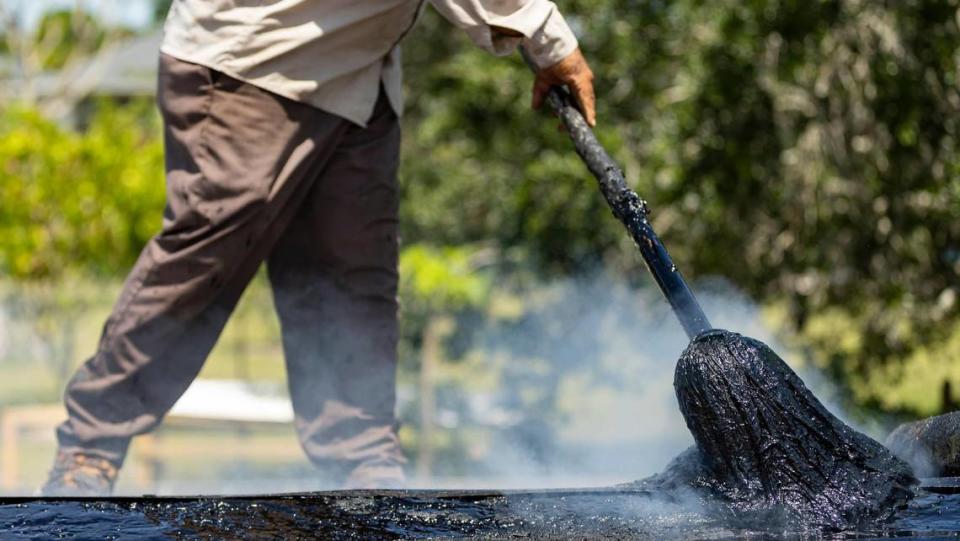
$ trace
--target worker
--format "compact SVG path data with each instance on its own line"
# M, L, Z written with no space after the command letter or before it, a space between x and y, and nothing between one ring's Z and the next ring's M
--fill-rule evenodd
M49 495L103 495L111 493L133 437L153 430L196 377L242 293L263 261L266 265L282 330L282 342L297 433L305 454L338 487L374 488L403 486L405 460L398 440L395 407L398 257L398 169L402 103L399 43L420 16L422 0L321 1L174 0L166 19L160 52L157 100L165 131L166 203L161 231L146 244L104 326L96 353L74 373L64 393L68 419L57 428L58 450L43 493ZM504 56L522 45L534 63L533 105L539 106L551 85L567 85L591 125L595 119L592 75L574 35L555 5L548 0L432 0L432 6L485 50Z

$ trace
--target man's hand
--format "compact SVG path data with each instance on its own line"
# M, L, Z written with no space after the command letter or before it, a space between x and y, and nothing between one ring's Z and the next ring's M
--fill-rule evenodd
M595 96L593 86L593 74L579 48L577 48L569 55L554 65L540 70L536 73L533 89L532 105L534 109L540 108L544 101L551 86L556 86L566 85L570 91L588 124L592 127L596 125L595 110Z

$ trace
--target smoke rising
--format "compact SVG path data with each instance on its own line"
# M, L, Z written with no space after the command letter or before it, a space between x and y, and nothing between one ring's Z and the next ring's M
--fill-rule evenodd
M430 476L417 476L417 445L407 445L412 486L430 488L540 488L607 486L632 481L660 472L671 459L693 443L677 406L673 388L673 369L688 340L660 294L652 288L639 288L608 272L529 284L510 291L523 313L509 317L458 320L460 344L445 344L451 355L467 358L473 372L494 380L492 384L476 385L470 380L437 389L434 422L441 440L456 440L443 449L436 449ZM176 472L174 457L166 469L156 470L157 479L148 491L161 494L190 493L226 494L316 490L336 488L299 453L293 427L283 426L272 429L291 451L283 464L258 464L242 457L243 433L227 429L222 458L207 478L186 477ZM59 320L38 328L29 297L9 294L0 313L0 352L3 358L45 359L50 373L64 379L78 358L91 354L100 324L112 300L115 285L97 286L96 314L52 308L42 313L78 321L82 342L62 349L53 338L66 336ZM724 282L715 280L696 283L693 288L713 325L760 339L789 360L791 356L773 337L755 304ZM417 411L420 389L408 382L398 389L400 420L406 431L417 432L420 421ZM273 311L263 283L255 284L247 298L257 301L238 308L261 316ZM145 490L129 483L142 473L135 470L137 461L130 461L121 476L120 493L137 494ZM827 382L808 369L800 374L821 400L831 394ZM274 386L249 383L251 393L287 400L285 385L277 381ZM260 355L272 362L282 362L275 329L263 334L273 348ZM247 347L228 335L219 356L233 359ZM230 331L237 335L252 334L260 319ZM256 358L231 377L242 378L252 369L257 380ZM832 412L847 420L829 399L824 401ZM401 359L401 371L411 369L409 359ZM57 401L56 391L44 401ZM49 467L45 456L40 467Z
M489 453L456 476L414 480L418 487L532 488L601 486L636 480L656 473L693 442L673 396L673 374L677 359L689 341L661 295L653 289L632 287L623 280L602 272L586 277L562 279L517 293L523 297L526 312L518 321L484 326L476 332L476 346L491 369L503 370L502 382L491 405L510 411L514 420L494 429ZM761 319L756 305L722 281L710 281L694 287L702 306L715 327L731 329L773 345L776 341ZM438 411L457 411L456 399L438 403ZM438 464L439 471L454 469Z

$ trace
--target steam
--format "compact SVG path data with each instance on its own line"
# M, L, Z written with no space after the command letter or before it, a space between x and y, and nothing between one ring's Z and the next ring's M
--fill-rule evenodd
M915 476L919 478L934 478L940 476L939 467L934 459L933 454L928 448L918 442L892 442L888 441L886 443L893 453L899 458L909 464Z
M670 460L693 443L676 403L673 387L673 374L677 359L689 342L661 295L651 287L638 287L611 273L600 273L531 284L510 292L524 312L519 316L457 321L462 342L454 354L464 356L477 374L499 378L493 385L460 384L437 389L434 424L458 444L436 454L431 477L416 477L416 445L405 448L412 461L410 486L425 488L492 488L505 489L609 486L640 479L662 471ZM119 284L98 284L93 312L71 311L62 317L83 322L74 332L85 339L72 348L58 348L50 336L67 336L62 332L38 333L29 295L8 291L0 308L0 362L41 359L51 367L50 376L67 377L72 366L92 352L101 320ZM161 470L157 481L147 491L160 494L185 493L232 494L337 489L304 459L266 465L240 460L233 466L233 444L224 446L222 459L211 478L181 480ZM755 304L724 281L712 280L693 284L699 301L715 327L727 329L762 340L790 361L797 358L776 341ZM418 430L418 387L409 384L398 389L400 420L408 433ZM832 412L847 420L833 399L837 392L813 370L807 369L800 375ZM244 309L259 313L273 312L263 281L253 283L252 305ZM138 462L131 459L120 478L119 493L138 494L146 490L133 483ZM263 384L250 383L251 392L286 399L284 384L265 390ZM277 428L285 433L291 449L298 447L292 426ZM53 351L62 349L65 358L52 362ZM280 363L278 346L266 355ZM58 396L44 397L43 401L56 401ZM48 310L50 318L63 311ZM674 505L667 501L648 505ZM50 329L61 329L56 320ZM875 429L869 435L882 437Z
M661 471L671 459L694 442L677 407L672 378L677 359L689 341L658 291L636 288L609 274L600 273L587 277L564 279L540 285L536 290L520 291L528 315L521 321L505 325L487 325L476 333L477 347L491 368L503 370L505 382L492 403L521 419L496 430L488 454L458 475L413 480L420 487L542 488L603 486L640 479ZM693 289L714 326L729 329L757 338L779 349L754 304L723 281L711 281ZM553 403L518 400L517 395L554 391ZM457 411L461 396L438 402L438 411ZM438 471L455 469L451 465L438 464ZM536 374L553 371L537 381Z

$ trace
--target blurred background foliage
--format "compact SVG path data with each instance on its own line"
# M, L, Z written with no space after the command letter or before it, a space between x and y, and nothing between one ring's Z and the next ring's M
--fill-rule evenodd
M957 178L960 94L957 87L960 33L956 0L917 0L891 3L854 1L681 1L584 1L560 3L577 30L597 78L601 138L622 163L638 192L652 203L654 223L678 264L692 280L719 274L768 308L787 339L849 390L855 403L873 409L929 414L941 408L940 383L960 377L955 336L960 328L960 182ZM646 281L631 243L610 218L585 171L552 123L527 111L529 78L517 58L506 62L485 56L429 12L406 44L409 89L404 225L407 238L454 243L493 239L503 249L524 248L540 273L575 274L600 264Z
M960 32L957 0L862 1L858 0L559 0L596 75L600 138L624 166L630 183L651 203L654 223L678 265L694 283L719 275L755 301L783 340L831 377L851 406L909 416L929 415L953 407L941 391L945 383L960 384L960 90ZM473 330L540 327L558 305L530 301L529 292L541 281L601 272L628 279L636 289L652 287L634 247L607 209L591 179L551 117L529 110L530 75L519 59L489 57L428 8L404 44L407 100L402 171L402 358L415 359L401 379L419 387L421 400L454 381L437 366L456 364L480 388L493 386L476 364ZM162 147L158 119L149 100L98 103L88 126L78 132L44 118L28 94L0 103L0 274L19 291L86 277L120 280L160 221L163 204ZM46 70L63 66L70 51L91 52L122 30L88 30L80 40L55 13L31 36L1 39L0 54L22 48L24 39L55 42L38 61ZM549 420L565 371L577 370L574 357L550 365L500 366L500 385L537 387L529 401ZM537 344L527 344L524 356L537 357ZM157 25L169 2L157 2ZM547 430L540 425L521 428L534 434ZM55 308L58 296L40 288ZM422 376L423 362L437 365ZM567 330L549 331L560 341Z
M92 124L81 134L62 128L28 108L4 107L0 122L0 273L18 279L53 279L72 272L94 273L103 276L122 276L149 237L158 230L164 199L162 142L159 136L159 121L148 101L119 107L103 101Z

